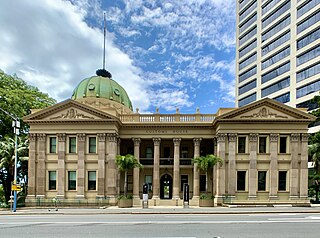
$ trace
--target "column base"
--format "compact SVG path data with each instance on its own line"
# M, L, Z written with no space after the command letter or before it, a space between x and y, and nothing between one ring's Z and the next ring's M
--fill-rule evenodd
M220 195L216 195L214 199L214 204L217 205L222 205L224 196Z
M248 198L248 200L256 200L257 198L257 196L255 195L249 195Z
M139 196L133 196L133 206L141 206L141 200Z
M199 196L193 196L191 200L189 202L190 206L199 206L199 200L200 200Z
M160 200L159 196L155 195L156 196L153 196L151 200L154 202L150 202L150 205L156 206L159 205L160 201Z
M117 197L113 195L108 195L107 197L109 201L109 204L112 205L117 205L118 201Z
M299 196L297 195L290 195L289 198L291 200L299 200Z
M269 195L269 200L278 200L278 196L276 195L271 195L270 197Z

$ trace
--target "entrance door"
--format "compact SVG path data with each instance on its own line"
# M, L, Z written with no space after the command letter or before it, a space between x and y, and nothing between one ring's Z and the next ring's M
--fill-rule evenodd
M163 199L172 199L172 185L173 187L172 181L172 177L170 175L166 174L162 176L160 182L160 198Z

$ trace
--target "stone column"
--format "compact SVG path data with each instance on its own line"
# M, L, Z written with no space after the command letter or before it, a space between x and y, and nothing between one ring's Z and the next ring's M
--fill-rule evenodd
M117 183L118 171L115 162L117 151L117 134L113 133L111 134L107 134L108 140L108 145L107 166L107 195L111 204L116 204L117 187Z
M97 133L98 139L98 183L97 189L98 188L97 194L97 198L101 200L105 198L105 174L106 154L106 134L104 133L99 133L98 135Z
M30 133L29 136L29 151L28 170L28 191L27 200L31 199L30 200L30 202L35 199L36 191L36 180L37 176L36 171L36 141L37 135L33 133Z
M212 189L212 195L215 195L216 194L217 178L217 167L220 165L215 165L213 169L213 174ZM213 138L214 150L214 155L217 156L218 156L217 151L217 138L215 137Z
M46 151L46 134L37 134L38 144L38 155L37 172L36 191L36 197L43 198L45 197L46 185L46 169L45 165Z
M226 146L226 142L227 134L222 133L218 133L220 134L217 134L217 155L224 161L222 165L218 164L216 166L217 177L216 180L216 190L215 203L220 204L223 202L223 197L225 193L225 170Z
M118 197L120 194L120 190L121 190L120 186L121 174L122 173L118 172L117 179L117 193ZM121 141L120 137L118 137L117 142L117 155L121 155Z
M250 134L249 137L249 181L248 185L249 189L248 198L250 200L256 200L257 194L257 162L258 142L258 134Z
M300 143L301 153L300 172L300 199L304 199L307 200L308 196L308 134L301 134L301 145Z
M160 152L160 146L161 138L153 138L154 144L154 159L153 178L153 199L159 199L160 191Z
M269 186L269 200L273 200L278 198L277 194L278 188L278 142L278 134L270 134L270 164L269 175L270 179Z
M290 137L290 151L291 157L290 176L290 200L295 200L299 198L299 193L298 195L299 189L299 166L298 162L299 152L299 140L300 134L293 133Z
M76 197L79 199L84 199L85 185L85 155L86 145L85 147L86 135L82 133L81 134L77 134L77 151L78 155L77 174L77 193Z
M66 134L64 133L59 133L61 134L57 134L58 140L58 161L57 184L57 198L63 199L65 196L65 182L66 182L65 178L66 170L65 172L65 167L66 147Z
M200 183L200 172L198 168L197 169L197 165L195 162L194 166L194 170L193 187L193 198L191 199L199 199L200 191L200 187L199 189ZM199 157L200 155L200 145L202 138L195 138L193 139L194 145L194 158Z
M134 168L133 173L133 197L140 200L139 190L140 180L139 182L140 172L140 168ZM134 146L134 155L139 162L140 156L140 147L141 139L139 138L133 138Z
M174 160L173 179L173 199L178 199L180 198L179 194L180 188L179 189L180 175L180 146L181 138L173 138L174 148Z
M237 134L231 133L232 134L228 134L229 140L228 147L229 147L228 151L229 155L228 156L228 193L232 201L235 196L236 186L236 146Z

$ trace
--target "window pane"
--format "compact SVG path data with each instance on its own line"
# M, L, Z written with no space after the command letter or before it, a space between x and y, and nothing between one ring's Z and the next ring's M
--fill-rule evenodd
M148 186L149 193L150 192L152 192L152 175L146 175L145 178L145 184L149 185Z
M240 50L239 51L239 58L240 58L245 55L251 51L256 48L257 44L257 40L255 39L254 41L250 43L245 47Z
M290 5L290 0L287 0L287 1L276 9L273 13L269 15L265 18L262 21L262 28L264 28L274 21L275 20L284 13L290 9L291 3Z
M56 137L50 137L50 153L56 153Z
M250 16L246 21L239 26L239 32L241 33L243 32L250 26L255 22L256 22L257 18L257 14L255 12L254 15Z
M70 137L69 140L69 153L76 153L76 137Z
M239 87L238 92L239 96L240 95L254 88L256 88L256 79L248 83L241 87Z
M241 107L250 103L256 100L256 93L254 93L246 97L241 99L240 101L239 99L238 106Z
M286 183L287 171L279 171L279 179L278 190L281 191L286 191Z
M206 190L206 175L200 175L200 191L203 192Z
M296 81L299 82L311 77L320 73L320 62L316 64L304 69L300 71L296 74Z
M96 190L96 171L88 171L88 190Z
M76 171L68 171L68 190L76 190Z
M246 143L246 137L238 137L238 153L245 153Z
M239 83L247 79L256 74L257 70L257 66L254 66L254 67L248 70L240 75L239 76Z
M266 189L266 171L258 171L258 191L265 191Z
M89 153L96 153L96 137L89 137Z
M299 98L312 93L316 92L320 90L320 82L319 80L317 81L302 87L298 89L297 88L296 98Z
M253 10L255 10L257 6L257 1L252 1L245 9L245 10L240 12L239 17L239 21L241 21L247 17L252 11L253 13Z
M282 103L286 103L290 101L290 92L288 92L275 98L272 98L275 100Z
M297 10L297 14L298 18L300 17L307 12L316 6L320 3L320 0L310 0L305 2L308 2L305 4Z
M288 77L271 85L263 89L262 90L262 97L268 96L269 95L282 89L290 86L290 77Z
M259 153L266 153L266 137L259 137Z
M272 56L268 58L262 62L262 69L265 69L270 66L276 63L290 55L290 47L288 47L286 48L281 50L276 53Z
M320 54L320 45L317 46L297 57L297 66L298 66L311 60L319 56Z
M285 73L289 71L290 69L290 61L284 64L277 67L266 73L262 75L262 83L265 83Z
M240 191L245 191L246 185L246 171L237 171L237 190Z
M290 25L291 19L290 14L283 19L281 20L276 24L272 26L262 34L262 42L263 42L272 37L277 33L281 31L283 29L289 25Z
M239 38L239 46L243 45L246 42L254 36L256 36L257 32L257 26L255 26L250 30L248 31Z
M282 0L270 0L272 1L268 1L268 3L262 6L262 15L263 15L267 12L278 3Z
M280 153L286 153L287 141L287 137L280 137Z
M181 184L180 187L180 191L183 191L183 188L184 184L188 184L188 175L181 175L181 179L180 180Z
M314 14L310 16L302 22L298 24L297 29L297 34L298 34L315 24L320 21L320 11L319 11Z
M249 65L255 61L256 61L257 57L257 53L255 51L255 53L239 63L239 70L243 69L244 68Z
M49 171L49 190L56 190L56 171Z

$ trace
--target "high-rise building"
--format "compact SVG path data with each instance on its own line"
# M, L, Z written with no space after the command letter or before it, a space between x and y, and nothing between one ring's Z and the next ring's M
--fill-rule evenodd
M291 106L299 108L308 108L309 111L314 109L318 106L310 101L315 95L319 94L320 88L320 0L237 0L237 30L236 34L237 38L236 49L236 106L241 107L262 98L268 97ZM319 130L316 126L312 130Z

